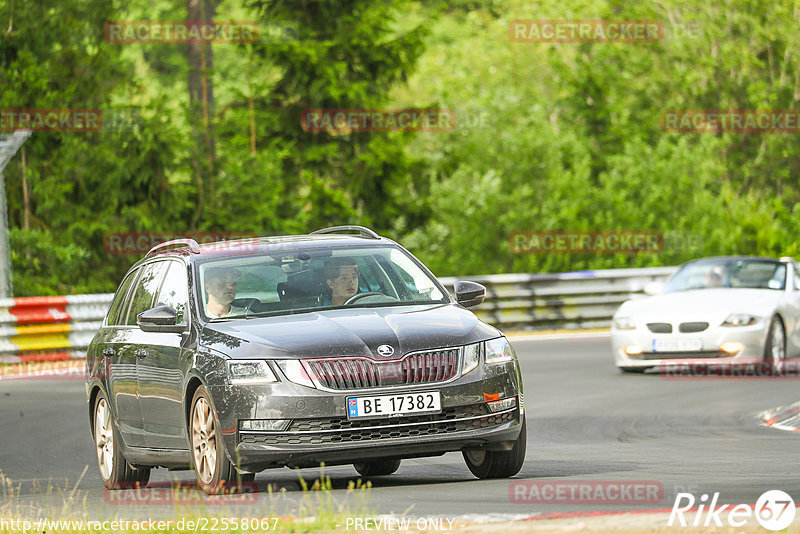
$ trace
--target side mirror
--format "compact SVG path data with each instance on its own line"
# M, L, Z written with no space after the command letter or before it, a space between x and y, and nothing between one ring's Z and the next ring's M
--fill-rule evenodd
M456 295L456 299L458 303L465 307L471 307L479 305L484 301L486 294L486 289L484 285L469 281L457 281L454 285Z
M653 296L660 295L664 293L665 286L664 282L658 281L653 281L646 284L643 289L644 293L649 296Z
M177 313L172 307L165 305L161 305L147 310L137 315L137 324L144 332L155 332L180 333L186 330L187 326L183 324L177 325Z

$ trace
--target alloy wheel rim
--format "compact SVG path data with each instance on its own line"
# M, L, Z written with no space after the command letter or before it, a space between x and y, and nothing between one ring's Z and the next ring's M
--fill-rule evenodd
M97 458L101 475L104 480L110 479L113 468L113 455L114 439L111 424L110 410L105 399L100 399L98 402L95 415L95 438Z
M779 323L776 323L773 330L771 348L773 363L780 363L784 358L784 354L785 350L784 345L784 336L783 329Z
M486 451L481 449L482 450L471 450L465 451L470 461L474 465L481 465L484 463L486 456Z
M198 477L203 484L210 484L215 474L217 450L215 423L210 406L206 399L201 397L197 401L193 412L192 431L193 455Z

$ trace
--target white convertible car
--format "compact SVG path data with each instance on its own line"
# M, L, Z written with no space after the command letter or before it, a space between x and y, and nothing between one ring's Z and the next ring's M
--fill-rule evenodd
M787 370L787 359L800 356L800 270L792 258L775 259L747 256L700 259L683 264L666 283L650 283L645 291L649 296L624 302L613 317L611 335L614 358L617 367L626 372L640 372L655 367L663 369L670 365L687 362L700 365L715 364L760 364L769 368L772 373Z

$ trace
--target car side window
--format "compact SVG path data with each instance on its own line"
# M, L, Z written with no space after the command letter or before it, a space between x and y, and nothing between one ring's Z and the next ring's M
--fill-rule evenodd
M138 272L138 268L130 273L124 280L120 286L108 312L106 324L109 325L116 325L120 324L120 314L128 307L124 306L128 301L127 297L131 285L135 279Z
M794 267L794 286L796 290L800 290L800 269L796 264Z
M186 268L181 262L175 261L170 261L166 275L157 300L157 305L167 305L173 308L177 313L177 324L186 324L186 319L185 315L188 305L188 282Z
M145 265L142 269L142 274L137 282L128 313L126 325L136 325L137 315L152 307L155 301L155 297L163 280L164 272L167 266L167 261L158 261Z

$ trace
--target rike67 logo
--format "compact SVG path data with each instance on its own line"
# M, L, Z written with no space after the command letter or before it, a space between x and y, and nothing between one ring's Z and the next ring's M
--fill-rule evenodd
M683 526L724 526L723 516L729 526L736 527L742 527L755 517L756 521L766 530L777 531L787 528L793 522L796 512L795 504L791 496L780 490L769 490L760 496L755 505L743 504L734 505L726 504L718 506L719 492L714 493L709 503L709 494L704 494L700 497L698 507L696 497L690 493L677 493L675 501L668 522L668 526L678 525ZM689 524L683 514L695 513L693 521Z

